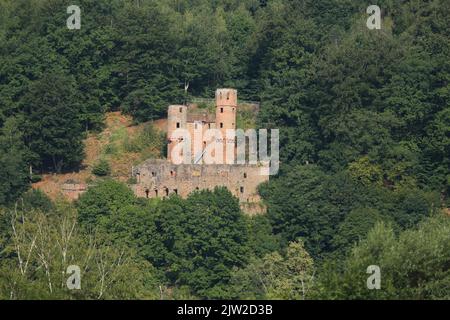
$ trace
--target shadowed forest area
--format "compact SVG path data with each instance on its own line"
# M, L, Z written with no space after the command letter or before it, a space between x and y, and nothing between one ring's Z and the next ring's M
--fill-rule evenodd
M370 2L351 0L0 0L0 299L450 299L450 2L446 0L374 0ZM197 191L184 200L175 195L163 200L136 198L127 184L111 177L108 161L96 164L97 183L72 204L63 199L51 200L44 192L30 188L43 175L79 171L85 158L84 141L88 135L104 130L106 114L116 111L131 117L135 125L164 118L169 104L181 104L195 98L211 98L215 89L225 87L237 88L240 99L261 102L256 124L259 128L280 128L280 173L258 188L268 213L252 217L242 214L238 200L225 188ZM148 127L129 151L162 148L161 136ZM70 264L81 267L82 290L69 290L65 284L69 275L62 273ZM367 268L371 264L380 266L382 274L381 290L367 290ZM368 5L376 4L382 9L382 29L367 29ZM81 30L67 30L68 6L76 3L81 9Z

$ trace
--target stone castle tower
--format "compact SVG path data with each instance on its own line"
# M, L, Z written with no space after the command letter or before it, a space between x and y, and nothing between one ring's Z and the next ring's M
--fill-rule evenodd
M225 155L227 148L233 148L234 144L234 140L230 141L226 139L226 129L236 129L237 99L237 90L233 89L217 89L215 95L215 116L209 113L205 110L197 109L189 110L187 106L183 105L171 105L168 109L168 130L167 134L168 138L167 159L171 161L172 151L176 144L182 140L182 136L175 134L177 129L187 129L193 138L195 130L202 129L201 136L207 129L219 129L224 137L223 142L223 154ZM191 153L194 160L200 158L202 152L206 147L207 141L202 141L202 146L198 148L202 150L199 155L192 144Z
M167 135L168 139L167 158L171 160L172 151L177 142L183 138L180 136L175 136L174 132L178 129L187 129L187 106L183 105L170 105L168 108L168 120Z
M237 91L233 89L218 89L215 94L216 106L216 127L221 131L223 139L223 154L225 155L227 149L234 149L235 142L234 139L230 140L226 138L226 129L236 129L237 100Z

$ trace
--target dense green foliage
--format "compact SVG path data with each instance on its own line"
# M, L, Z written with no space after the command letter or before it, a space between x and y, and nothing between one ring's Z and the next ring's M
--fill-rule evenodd
M0 275L0 299L128 299L132 298L141 299L154 299L158 297L157 285L158 281L157 274L151 264L136 254L133 248L117 244L113 246L106 234L100 232L88 233L79 228L76 209L60 202L55 208L44 213L40 210L0 210L0 219L3 228L8 223L10 227L6 229L2 228L2 237L0 243L1 252ZM66 274L66 268L71 265L77 265L82 271L80 290L69 290L65 284L70 274Z
M97 176L106 176L110 174L111 173L111 169L109 164L107 160L103 159L101 159L96 163L95 163L92 169L92 173Z
M20 194L26 190L28 186L28 181L26 157L26 149L22 139L22 133L18 127L18 122L16 118L9 118L4 123L0 131L0 205L3 204L10 203L17 199Z
M365 236L368 230L380 219L394 222L396 229L403 229L414 226L424 217L429 215L440 205L438 195L415 188L393 191L388 188L380 187L375 185L367 186L356 180L346 171L328 175L314 164L284 168L279 179L261 186L261 194L269 204L268 216L272 223L275 232L280 233L285 241L292 241L300 237L304 238L307 250L316 258L323 258L325 255L346 249L361 237Z
M254 259L243 269L237 270L233 275L231 288L231 292L238 298L245 299L305 299L313 286L314 272L314 265L313 260L305 250L302 242L291 242L287 248L286 252L283 256L276 252L266 255L262 258Z
M450 299L449 285L450 277L448 262L450 251L450 220L446 217L433 217L421 223L418 229L404 231L396 238L393 228L383 223L377 224L364 241L354 248L348 258L339 265L329 265L325 268L328 272L323 272L319 278L316 293L317 297L331 299ZM367 290L366 283L367 276L366 267L374 264L378 265L381 270L383 290Z
M233 267L242 267L246 261L248 253L249 231L236 199L225 189L217 189L212 192L206 191L192 194L186 201L175 196L158 204L140 204L127 187L114 181L106 181L90 189L77 203L81 223L88 229L94 227L104 230L118 243L125 243L136 248L141 255L164 272L168 282L173 285L188 285L197 296L212 298L223 297L224 287L228 282Z
M450 204L450 4L448 0L376 0L383 13L382 30L369 30L366 26L366 3L355 0L199 0L79 0L82 22L81 30L66 29L68 0L0 0L0 207L0 297L25 298L47 297L72 298L276 298L297 299L320 298L407 298L424 299L449 298L448 218L439 216ZM83 135L102 128L105 112L119 110L133 116L135 123L163 118L168 104L181 103L194 97L211 97L216 87L235 87L242 99L262 101L256 124L263 128L280 128L281 171L258 189L267 207L267 215L251 218L242 215L237 201L227 190L201 191L184 200L175 196L159 201L138 200L126 185L111 180L99 181L74 206L51 203L41 192L25 192L40 173L77 170L83 158ZM93 248L100 258L106 245L112 262L124 247L131 262L118 269L117 281L102 295L94 279L82 294L50 290L42 258L32 255L33 271L20 271L17 243L29 248L33 233L26 237L25 229L47 228L49 238L42 238L39 249L59 258L60 252L55 243L62 218L77 222L76 241L81 248L73 257L80 257ZM151 126L145 127L139 137L123 146L130 152L148 150L149 157L158 154L165 144ZM384 278L380 292L365 288L366 269L369 264L380 265ZM11 223L29 215L28 223L18 223L23 233L15 236ZM106 163L98 163L98 174L108 174ZM124 286L124 276L128 271L135 282ZM85 241L97 233L100 239L97 245ZM49 270L62 267L57 260ZM88 279L99 277L93 270Z

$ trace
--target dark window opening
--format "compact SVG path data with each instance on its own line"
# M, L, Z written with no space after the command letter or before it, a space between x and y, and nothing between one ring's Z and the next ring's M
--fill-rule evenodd
M247 173L244 173L244 178L247 178Z
M151 192L147 189L145 190L146 198L149 198L149 192Z
M156 189L154 190L155 194L155 197L158 197L158 190Z
M175 172L172 170L171 169L170 174L172 177L175 176Z
M169 189L167 188L165 188L165 195L168 196L169 194Z
M180 123L178 121L176 124L176 128L180 128Z
M178 194L178 190L176 189L174 189L174 192L177 196Z
M223 113L223 108L220 108L220 113Z
M223 123L220 123L220 128L223 128Z
M244 193L244 187L240 187L240 193Z
M152 172L152 176L155 177L156 177L156 172Z

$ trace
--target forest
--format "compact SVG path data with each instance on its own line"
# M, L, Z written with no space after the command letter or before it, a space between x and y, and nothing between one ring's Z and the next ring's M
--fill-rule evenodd
M450 21L450 0L439 0L147 0L0 0L0 299L450 299ZM77 171L85 155L83 141L88 133L103 130L106 112L119 111L130 116L136 124L164 118L168 104L181 104L192 98L211 98L216 87L236 87L242 100L260 101L261 108L256 121L259 128L280 129L280 172L258 188L268 212L254 217L243 214L235 197L225 188L193 192L186 200L174 195L165 200L136 198L127 184L106 177L71 204L63 199L54 200L30 186L43 174ZM81 268L81 290L68 290L65 271L70 264ZM367 290L366 281L370 264L381 267L381 290ZM74 4L81 8L81 29L69 30L66 25L68 6ZM368 29L366 8L378 4L382 13L381 29Z

